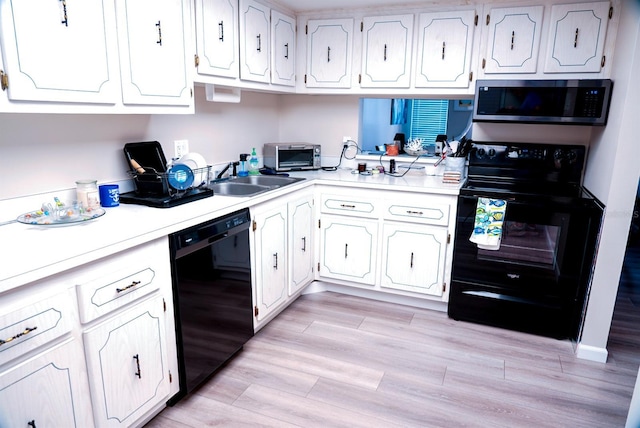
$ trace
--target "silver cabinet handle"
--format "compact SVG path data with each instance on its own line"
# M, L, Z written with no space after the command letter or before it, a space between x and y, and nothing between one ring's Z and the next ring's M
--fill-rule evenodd
M445 58L445 52L446 42L443 41L442 46L442 60L446 59Z
M386 63L387 57L387 44L384 44L384 50L383 59Z
M224 41L224 22L222 21L220 21L218 25L219 25L219 41Z
M162 41L161 26L161 22L160 20L155 24L158 30L158 39L156 43L161 46L162 46Z
M345 243L345 260L348 256L348 245L349 244Z
M66 0L58 0L61 2L62 8L62 18L61 23L68 27L68 22L67 7Z
M579 28L576 28L575 33L574 44L574 48L578 48L577 47L579 32Z
M273 254L274 262L273 268L277 270L278 268L278 255L279 254L275 253Z
M305 252L306 252L306 237L302 237L303 246L302 247L302 251Z
M141 379L141 372L139 359L139 355L137 354L133 356L133 360L134 358L136 360L137 372L133 373L140 379Z
M258 34L257 37L257 52L261 52L261 34Z
M327 62L330 62L330 53L331 49L328 45L327 50Z
M514 48L515 32L516 31L512 31L511 40L511 50L515 49Z
M284 58L287 59L289 58L289 44L287 43L284 45L285 49L285 53Z
M410 268L413 268L414 260L414 254L412 251L410 261Z

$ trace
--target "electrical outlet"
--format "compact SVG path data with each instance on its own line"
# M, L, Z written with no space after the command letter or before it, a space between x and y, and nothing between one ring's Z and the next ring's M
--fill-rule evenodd
M186 140L175 140L174 143L175 154L175 158L178 159L190 152L189 151L189 149L188 140L184 139Z

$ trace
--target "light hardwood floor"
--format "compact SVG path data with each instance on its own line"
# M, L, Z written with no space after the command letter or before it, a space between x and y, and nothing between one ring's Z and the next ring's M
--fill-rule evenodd
M243 351L198 391L154 418L146 428L220 426L331 427L624 427L638 367L638 359L624 352L625 344L615 344L610 363L603 364L576 359L571 342L452 320L443 313L326 292L302 296L247 343Z

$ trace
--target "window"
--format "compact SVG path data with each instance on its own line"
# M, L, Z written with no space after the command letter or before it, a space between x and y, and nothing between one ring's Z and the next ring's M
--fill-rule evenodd
M447 123L449 102L446 100L424 100L416 99L410 101L410 119L406 125L405 134L411 139L422 138L425 143L433 144L435 142L437 135L443 134L447 134Z

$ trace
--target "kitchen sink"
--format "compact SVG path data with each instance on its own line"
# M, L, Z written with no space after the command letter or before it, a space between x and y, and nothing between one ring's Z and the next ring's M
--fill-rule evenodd
M259 176L252 176L220 179L212 181L208 187L213 190L215 194L226 196L239 196L243 197L256 195L262 193L304 180L306 178L299 178L280 176L275 176L261 175Z

